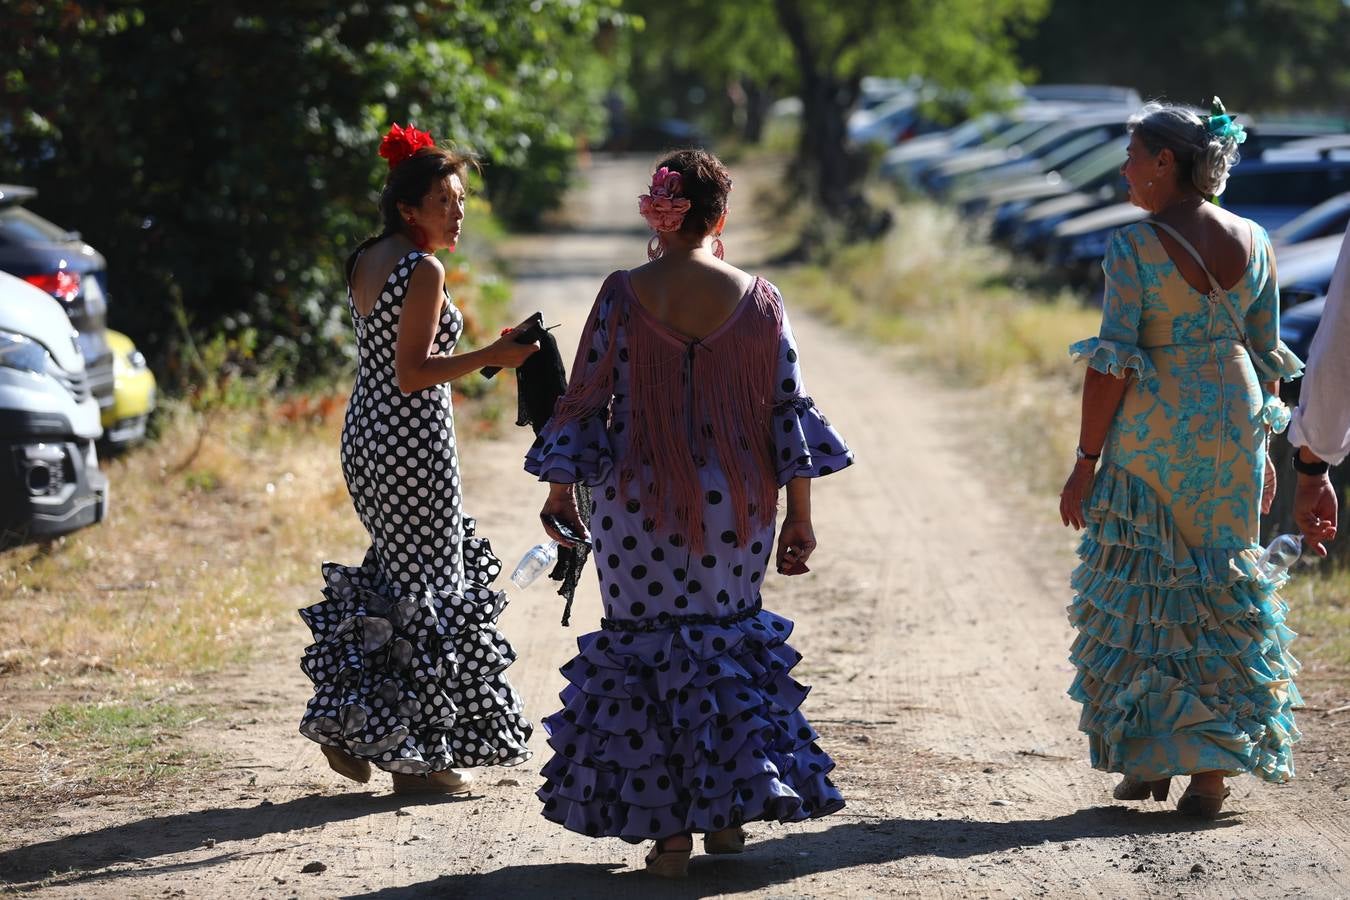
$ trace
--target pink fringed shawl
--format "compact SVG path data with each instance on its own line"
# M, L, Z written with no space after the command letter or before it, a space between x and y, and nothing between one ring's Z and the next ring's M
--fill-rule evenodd
M568 390L555 407L555 422L581 419L605 410L614 391L616 328L622 323L627 336L630 372L631 430L626 453L617 461L622 495L630 497L633 484L642 484L641 502L655 528L668 523L672 515L695 549L703 550L703 493L697 469L714 456L726 478L740 540L748 538L753 524L763 525L773 521L777 498L771 422L777 354L782 322L781 304L771 286L760 277L723 325L700 341L678 334L640 306L624 273L615 273L606 283L580 341ZM595 332L600 326L599 311L607 294L614 295L604 326L607 339L603 356L590 360Z

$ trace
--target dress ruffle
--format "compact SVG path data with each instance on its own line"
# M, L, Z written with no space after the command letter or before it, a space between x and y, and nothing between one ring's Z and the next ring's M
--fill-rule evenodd
M816 478L831 474L849 466L854 462L854 457L843 438L819 411L810 397L799 396L777 404L773 411L772 420L777 468L777 482L780 487L795 477Z
M555 419L547 423L526 455L524 468L542 481L568 484L580 482L593 486L601 484L609 475L613 466L614 455L605 421L604 412L569 421L559 425Z
M503 675L516 654L494 625L507 603L506 594L487 587L501 567L485 539L467 537L464 543L465 587L463 591L433 590L407 591L384 581L374 547L359 567L324 563L324 601L299 611L315 637L301 663L316 689L300 725L302 734L322 744L338 747L387 771L419 775L455 767L520 764L531 756L526 747L533 726L523 717L520 700ZM466 535L472 535L472 523L465 523Z
M1152 385L1157 383L1157 372L1151 359L1143 349L1133 344L1093 337L1070 344L1069 351L1074 360L1086 360L1088 366L1100 372L1123 378L1133 372L1144 385Z
M1274 349L1257 353L1253 362L1264 381L1280 380L1289 381L1302 376L1305 364L1280 340Z
M845 803L828 776L835 763L815 742L817 735L797 709L808 690L788 674L801 656L785 643L792 622L762 609L741 621L681 626L659 631L598 631L579 638L580 653L561 669L569 682L561 695L563 709L543 721L556 756L542 769L546 780L539 792L546 818L587 836L618 836L633 843L687 831L710 832L755 820L798 821L835 812Z
M1291 420L1291 412L1283 401L1277 396L1271 396L1266 399L1260 412L1259 417L1260 421L1275 433L1281 433L1285 431Z
M1068 614L1079 633L1070 656L1079 671L1068 693L1084 705L1079 728L1090 736L1093 766L1149 780L1200 771L1253 772L1270 781L1282 782L1293 776L1292 745L1299 737L1292 710L1302 704L1293 679L1300 665L1286 649L1296 636L1284 624L1288 607L1276 592L1285 578L1267 579L1256 566L1257 548L1187 548L1151 486L1117 466L1106 465L1099 474L1087 509L1089 524L1079 550L1082 561L1071 579L1076 596Z

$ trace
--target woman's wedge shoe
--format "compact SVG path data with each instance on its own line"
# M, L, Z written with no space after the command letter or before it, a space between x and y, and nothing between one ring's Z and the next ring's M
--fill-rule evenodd
M369 762L358 758L336 747L325 745L320 745L321 750L330 768L335 772L349 779L362 784L367 783L371 776L371 767Z
M1170 788L1170 777L1154 781L1139 780L1126 775L1116 786L1113 791L1113 797L1118 800L1127 801L1140 801L1148 799L1151 794L1153 799L1161 802L1167 799Z
M1198 792L1189 786L1177 803L1177 811L1183 815L1211 819L1216 819L1221 810L1224 802L1231 793L1229 788L1225 787L1221 795L1215 795Z
M737 854L744 851L747 834L743 828L738 826L705 834L703 840L705 852L712 855L731 854Z
M449 769L431 773L424 776L391 773L394 793L403 795L432 794L452 795L469 793L474 779L471 773Z
M665 843L667 839L658 839L645 858L645 867L647 872L660 877L669 878L685 878L688 873L688 866L692 848L686 848L681 850L665 849Z

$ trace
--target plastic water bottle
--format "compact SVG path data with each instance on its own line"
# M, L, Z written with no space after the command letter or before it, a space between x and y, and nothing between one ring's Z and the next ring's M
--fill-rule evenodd
M1267 578L1273 578L1286 572L1301 556L1303 544L1302 535L1284 533L1274 538L1264 550L1257 562L1257 566Z
M511 575L511 581L519 588L524 589L534 582L541 574L555 563L557 557L558 543L551 539L534 546L523 556Z

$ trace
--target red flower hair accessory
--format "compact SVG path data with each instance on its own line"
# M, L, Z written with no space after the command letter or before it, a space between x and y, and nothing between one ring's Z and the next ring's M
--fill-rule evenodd
M653 179L648 193L639 196L639 211L654 231L667 233L679 230L691 205L689 200L680 196L682 185L682 176L677 172L661 166L653 175Z
M433 147L435 143L433 137L427 132L418 130L411 124L405 129L394 123L382 140L379 149L379 155L388 161L390 169L412 156L422 147Z

